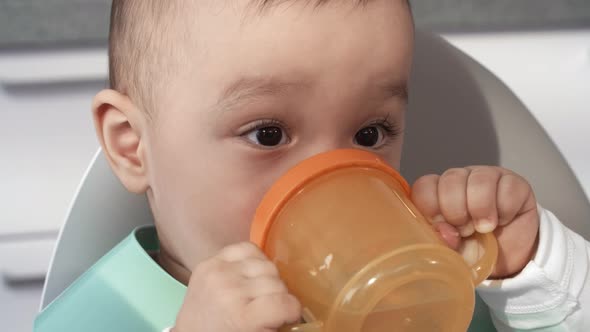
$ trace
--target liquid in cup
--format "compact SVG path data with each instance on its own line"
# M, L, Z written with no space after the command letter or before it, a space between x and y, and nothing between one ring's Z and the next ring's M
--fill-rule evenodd
M251 240L259 245L278 269L290 292L299 299L303 307L305 324L284 327L281 331L347 332L434 331L454 332L467 330L475 304L475 286L488 277L492 270L497 256L497 245L493 234L475 234L472 241L478 241L483 251L477 262L470 267L461 256L446 246L426 219L422 216L409 199L409 186L399 173L373 153L360 150L335 150L307 159L289 171L273 185L258 207L251 229Z

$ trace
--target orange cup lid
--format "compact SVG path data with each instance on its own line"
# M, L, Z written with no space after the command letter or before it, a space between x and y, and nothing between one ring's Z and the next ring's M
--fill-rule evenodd
M406 180L394 169L390 166L382 159L376 155L367 151L355 149L341 149L327 152L316 155L303 161L291 169L280 178L269 190L265 195L258 207L251 226L250 240L256 244L261 248L264 248L269 230L276 217L286 203L306 185L319 177L336 170L351 168L370 168L379 170L388 174L393 177L400 183L406 194L410 195L410 188Z

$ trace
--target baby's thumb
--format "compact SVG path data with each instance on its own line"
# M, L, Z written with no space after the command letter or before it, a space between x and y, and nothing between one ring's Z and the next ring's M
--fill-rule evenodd
M447 245L449 247L454 250L459 250L461 243L461 237L459 232L456 227L452 225L445 222L440 222L432 224L434 228L443 240Z

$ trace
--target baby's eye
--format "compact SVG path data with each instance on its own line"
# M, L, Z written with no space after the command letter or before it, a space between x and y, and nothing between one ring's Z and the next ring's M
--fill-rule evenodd
M394 139L398 135L397 131L389 127L385 127L385 125L374 125L365 127L357 132L354 136L354 143L363 147L372 148L376 149L381 147L387 144L388 139Z
M395 122L390 121L387 115L385 118L379 119L365 126L356 133L354 137L354 144L364 147L367 147L375 149L381 148L395 140L402 132Z
M259 145L266 147L273 147L284 144L288 143L288 138L281 127L270 125L272 126L267 126L253 129L249 132L245 134L245 137L254 144Z
M375 148L380 146L384 143L386 136L382 127L376 126L367 126L358 131L355 135L354 139L354 143L361 146Z

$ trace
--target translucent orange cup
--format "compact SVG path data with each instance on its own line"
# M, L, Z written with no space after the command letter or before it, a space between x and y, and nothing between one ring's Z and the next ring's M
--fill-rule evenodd
M475 305L475 286L490 275L498 253L494 235L475 234L472 240L477 241L481 250L477 262L470 265L458 254L446 246L427 220L422 216L409 199L409 186L399 173L374 154L360 150L336 150L315 156L297 165L276 182L263 199L257 210L251 229L251 240L259 245L278 269L290 292L302 302L304 323L285 327L281 331L302 332L313 332L467 331Z

